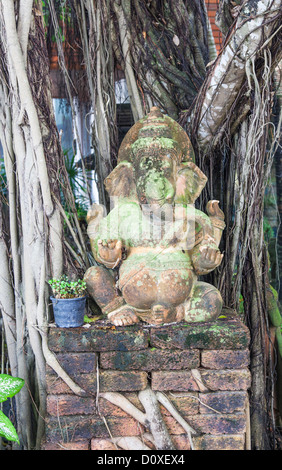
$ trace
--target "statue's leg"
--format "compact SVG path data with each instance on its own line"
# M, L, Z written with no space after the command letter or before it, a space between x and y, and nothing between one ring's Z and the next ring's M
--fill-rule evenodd
M111 272L102 266L93 266L88 269L84 275L84 279L86 283L87 289L89 293L94 299L101 309L103 313L109 314L108 313L124 304L123 298L117 293L115 285L115 281L114 277Z
M220 292L213 286L207 283L199 281L195 283L192 293L191 297L184 303L184 307L185 313L184 320L188 322L202 322L215 321L220 314L222 307L222 298Z
M101 309L103 313L107 314L111 322L116 325L119 326L132 324L138 322L138 318L132 308L126 305L122 296L118 295L116 288L114 276L113 276L112 272L102 266L93 266L86 271L84 278L89 293L94 299Z

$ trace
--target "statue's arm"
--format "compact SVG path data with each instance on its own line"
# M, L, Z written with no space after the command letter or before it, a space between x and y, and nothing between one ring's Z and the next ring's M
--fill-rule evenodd
M200 227L201 236L200 236L198 241L190 252L191 260L195 271L197 275L202 275L207 274L212 271L221 264L223 256L220 252L218 246L220 239L215 233L213 224L211 219L207 215L200 211L195 210L195 221L197 226Z
M115 268L121 260L122 256L122 242L119 238L119 226L118 211L113 210L104 218L104 210L103 206L97 204L93 204L87 215L87 219L88 225L87 232L90 239L91 249L94 257L96 261L111 269Z

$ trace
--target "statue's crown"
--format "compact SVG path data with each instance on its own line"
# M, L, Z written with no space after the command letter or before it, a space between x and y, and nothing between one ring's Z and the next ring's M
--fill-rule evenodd
M138 159L141 151L152 146L157 147L163 147L167 143L171 148L173 146L178 157L182 161L194 161L194 152L188 136L182 127L174 120L161 112L159 108L154 106L151 109L147 116L135 123L125 136L120 147L118 157L118 164L122 161L130 161L138 155ZM138 147L138 143L142 144ZM141 149L137 151L137 147Z
M172 132L170 127L164 116L161 112L159 108L153 106L150 111L150 112L144 120L143 125L140 130L138 136L140 138L153 137L151 138L158 137L164 137L168 138L173 139Z

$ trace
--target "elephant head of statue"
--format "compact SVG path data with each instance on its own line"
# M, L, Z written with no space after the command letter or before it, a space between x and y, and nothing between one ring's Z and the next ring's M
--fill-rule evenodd
M117 166L105 180L106 189L111 197L126 198L137 201L141 204L148 205L157 211L166 205L183 204L193 204L206 184L207 178L197 166L194 161L194 152L190 141L186 133L179 124L167 116L163 115L158 108L153 107L148 115L132 127L124 139L120 147Z

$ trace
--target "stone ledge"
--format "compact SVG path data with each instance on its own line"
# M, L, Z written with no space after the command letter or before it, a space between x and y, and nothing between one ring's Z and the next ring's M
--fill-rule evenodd
M144 349L148 347L149 337L149 331L139 326L123 327L116 327L98 322L88 327L68 328L59 328L55 327L49 328L48 344L50 349L55 352L89 352L112 351L124 351Z
M150 333L150 346L164 349L173 349L177 348L187 350L185 349L224 350L228 350L247 349L249 344L250 338L249 330L239 319L239 318L228 317L209 323L203 323L187 324L183 323L157 328L151 328Z
M48 339L49 347L52 351L61 353L70 352L104 352L115 351L124 352L141 350L150 347L154 347L160 349L172 349L189 350L193 349L216 350L246 350L249 344L250 338L249 330L232 311L226 310L221 317L216 322L202 323L184 323L184 322L157 327L141 324L125 327L115 327L107 322L99 321L87 327L71 328L68 329L55 327L49 328L49 335Z

